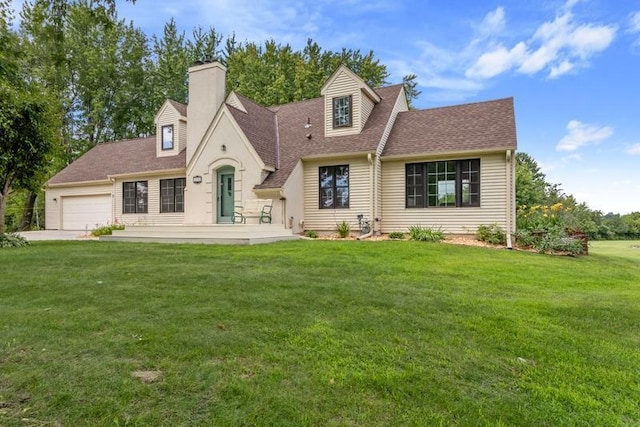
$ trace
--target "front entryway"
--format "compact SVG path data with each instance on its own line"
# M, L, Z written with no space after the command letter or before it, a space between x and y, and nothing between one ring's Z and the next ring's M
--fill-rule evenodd
M235 171L233 167L224 167L217 170L217 223L231 223L234 209L234 182L235 178L234 173Z

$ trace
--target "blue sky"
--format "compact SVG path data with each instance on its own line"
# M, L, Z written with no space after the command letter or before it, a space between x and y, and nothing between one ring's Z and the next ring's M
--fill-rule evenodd
M415 72L422 94L415 104L419 109L507 97L515 97L518 149L535 157L550 182L559 183L564 190L593 209L624 214L640 209L640 0L424 0L420 1L344 0L137 0L135 5L118 0L118 15L150 34L161 34L164 23L174 17L179 29L189 34L195 26L212 27L224 35L235 34L238 41L262 42L268 39L300 49L310 37L325 49L338 50L343 47L373 52L388 67L390 83L401 82L403 75Z

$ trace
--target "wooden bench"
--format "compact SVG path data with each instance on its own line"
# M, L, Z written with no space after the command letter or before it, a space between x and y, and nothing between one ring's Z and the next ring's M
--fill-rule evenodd
M259 224L266 223L271 223L272 219L271 213L272 211L272 199L249 199L244 202L243 206L236 206L232 218L232 223L241 223L246 224L246 218L258 218Z

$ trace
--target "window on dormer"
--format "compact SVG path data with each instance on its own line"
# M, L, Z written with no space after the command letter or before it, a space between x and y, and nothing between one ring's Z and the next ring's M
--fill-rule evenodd
M174 129L173 125L166 125L162 127L162 140L161 142L162 150L170 150L174 148Z
M352 116L351 112L352 108L352 98L350 94L349 96L339 97L333 98L333 127L347 127L352 125Z

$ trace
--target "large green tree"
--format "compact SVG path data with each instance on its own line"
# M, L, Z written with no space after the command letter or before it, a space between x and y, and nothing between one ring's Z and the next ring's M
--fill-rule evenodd
M516 202L517 206L530 206L548 203L548 196L551 185L546 180L546 176L542 173L538 164L535 159L528 154L523 152L516 153Z
M19 37L10 28L10 23L6 8L6 2L0 2L1 9L0 14L0 234L5 232L5 216L7 200L11 191L16 188L34 191L43 183L47 166L55 149L55 107L50 92L38 82L31 79L23 62L25 48Z
M343 49L338 52L322 50L318 44L310 39L301 51L294 51L290 45L281 45L272 40L268 40L262 45L252 42L236 45L230 54L221 60L227 64L227 90L235 90L263 105L276 105L320 96L320 91L329 76L337 69L340 64L344 64L366 81L371 87L378 87L385 84L389 75L386 68L374 55L372 51L364 55L358 50Z
M60 129L67 149L66 164L97 143L147 134L151 129L146 94L145 74L149 56L146 36L131 24L127 25L108 9L88 0L65 3L63 18L56 18L54 6L59 2L43 0L37 0L23 6L21 30L32 42L28 51L33 74L58 94L64 114Z

